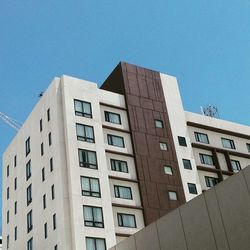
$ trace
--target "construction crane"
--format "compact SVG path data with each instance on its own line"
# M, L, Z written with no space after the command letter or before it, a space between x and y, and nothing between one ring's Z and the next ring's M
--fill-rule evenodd
M22 124L14 119L11 118L4 114L5 113L0 112L0 117L3 121L9 125L17 131L21 128Z

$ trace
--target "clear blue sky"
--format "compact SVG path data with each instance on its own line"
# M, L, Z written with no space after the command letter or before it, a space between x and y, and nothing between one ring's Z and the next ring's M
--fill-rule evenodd
M185 109L190 111L199 112L200 105L215 104L219 109L221 118L250 125L249 95L250 91L250 0L244 0L128 0L124 1L112 0L99 1L95 0L46 0L42 1L34 0L0 0L0 110L17 120L24 121L38 100L38 93L46 89L53 77L66 74L96 82L100 85L119 61L126 61L176 76L179 82ZM16 132L0 120L0 155Z

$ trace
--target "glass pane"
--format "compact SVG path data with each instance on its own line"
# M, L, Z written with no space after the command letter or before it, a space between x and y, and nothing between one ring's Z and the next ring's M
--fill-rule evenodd
M96 165L97 163L96 158L96 154L93 152L88 152L87 154L88 158L87 162L91 164Z
M89 114L91 114L91 105L88 103L83 103L83 105L84 113Z
M82 106L81 101L75 100L75 111L78 112L82 112Z
M93 128L91 127L86 126L85 129L85 136L88 138L92 138L93 140L94 137L93 132Z
M92 208L90 207L84 207L84 219L87 221L93 221L92 210Z
M85 191L90 191L90 187L89 178L84 177L80 180L82 180L82 189Z
M105 241L104 239L96 239L96 250L106 250Z
M83 137L85 136L84 126L79 124L77 124L76 127L77 131L77 135Z
M98 192L99 194L99 181L96 179L90 179L91 186L91 190L94 192Z
M96 250L95 247L95 243L94 239L90 238L87 238L86 241L86 249L89 250Z

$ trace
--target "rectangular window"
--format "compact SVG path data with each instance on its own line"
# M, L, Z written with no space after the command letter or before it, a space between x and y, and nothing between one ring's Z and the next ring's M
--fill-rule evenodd
M42 119L40 119L40 133L43 129L43 126Z
M197 190L196 185L192 183L188 183L188 187L190 195L191 194L197 194Z
M42 182L46 181L45 180L45 168L42 168Z
M88 168L97 169L97 161L96 152L82 149L78 149L79 159L79 163L80 167L84 167Z
M212 187L216 185L218 182L219 184L219 182L218 178L213 177L205 176L205 180L207 188L208 187Z
M85 125L81 124L76 124L76 126L77 140L78 140L94 143L94 131L92 126Z
M56 230L56 224L57 226L56 221L56 214L53 214L53 230Z
M33 250L33 238L32 238L28 240L27 245L27 250Z
M50 172L54 171L53 170L53 158L50 158Z
M104 226L102 210L102 208L98 207L87 206L83 206L84 216L84 225L90 227L96 227L103 228Z
M192 170L192 168L191 161L187 159L182 159L183 165L185 170L186 169Z
M15 201L14 206L14 214L17 214L17 201Z
M29 163L26 164L26 180L28 180L31 176L31 160L27 162Z
M119 124L121 124L121 119L120 114L115 113L106 111L104 111L105 117L105 121L112 123Z
M54 250L58 250L58 248L56 244L54 247Z
M9 164L7 167L7 177L8 177L10 173L9 169L10 170Z
M235 160L231 160L231 165L234 173L236 173L240 171L241 170L241 166L239 161Z
M27 207L32 201L32 184L30 184L27 188L26 192L27 196Z
M179 136L178 137L178 141L180 146L185 146L186 147L187 146L186 139L185 137Z
M214 165L213 156L212 155L200 154L199 153L200 159L202 164L213 165Z
M9 194L9 187L7 187L7 200L8 200L10 195Z
M172 167L170 166L164 166L164 173L168 175L173 175Z
M51 197L53 201L55 198L55 196L54 183L51 187Z
M14 182L14 190L18 189L17 188L17 177L15 177Z
M235 149L236 149L235 146L234 141L230 139L222 138L221 137L222 144L224 148Z
M199 142L207 144L209 144L209 140L207 134L196 132L194 132L196 141Z
M132 196L132 192L131 187L120 186L114 185L114 190L115 196L116 198L127 199L131 200L133 199Z
M119 213L117 214L118 222L118 226L123 227L125 227L136 228L136 224L135 215L129 214L125 214Z
M8 209L6 216L6 221L8 225L9 222L9 211Z
M51 131L48 135L48 138L49 146L53 145L52 144L52 140Z
M250 153L250 143L246 143L246 146L249 153Z
M47 223L45 223L44 226L44 237L46 240L47 236Z
M169 198L169 199L174 201L178 200L178 197L176 192L174 191L170 191L168 192Z
M17 156L15 154L14 159L14 167L18 166L17 165Z
M31 209L27 215L27 233L28 233L32 230L33 226L32 219L32 211Z
M50 109L51 108L47 109L47 121L50 121Z
M160 150L167 151L168 149L167 144L163 142L161 142L159 143L160 147Z
M128 173L128 168L127 163L128 162L119 160L113 159L111 159L111 170L121 172Z
M6 245L7 249L9 249L9 235L7 235L7 239L6 242L7 240Z
M40 149L41 153L40 151L42 157L44 154L44 146L42 142L41 144Z
M43 197L43 209L46 209L46 194L44 194Z
M86 250L106 250L106 244L105 239L99 238L94 238L86 237Z
M74 100L75 114L76 115L85 117L90 118L92 118L92 114L91 103L83 101L78 100Z
M14 239L16 242L17 238L17 225L14 229Z
M110 145L124 148L125 146L123 137L112 135L108 134L107 137L109 146Z
M82 195L84 196L101 197L99 181L99 179L95 178L85 177L81 177L81 181Z
M26 156L29 154L31 149L30 148L30 137L26 140L25 145L25 150Z
M163 128L164 126L163 125L163 121L161 120L157 120L156 118L155 123L155 127L158 128Z

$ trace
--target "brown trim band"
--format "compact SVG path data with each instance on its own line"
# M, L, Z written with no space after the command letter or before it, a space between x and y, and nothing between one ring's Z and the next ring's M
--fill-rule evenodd
M223 129L217 128L210 126L205 125L193 122L187 121L187 125L190 126L203 129L208 130L215 132L221 133L233 136L242 138L250 140L250 136L248 135L236 132Z
M112 108L119 109L125 111L127 111L127 108L114 105L101 102L98 103L102 106L104 106Z
M234 174L234 173L229 171L223 170L212 168L202 166L198 165L197 168L197 170L209 172L214 173L220 174L221 172L223 175L227 175L230 176Z
M111 150L105 149L105 152L108 153L120 155L130 157L134 157L134 155L132 154L125 153Z
M215 149L218 153L224 153L222 154L229 153L229 155L241 157L245 158L250 159L250 154L247 154L233 151L219 148L214 147L200 144L198 143L191 143L192 147L202 149L209 150L211 151Z
M112 206L116 207L127 208L132 209L143 210L143 207L139 206L129 205L114 203L112 203Z
M119 233L115 233L116 236L121 237L130 237L132 234Z
M118 128L110 126L104 125L102 125L103 128L112 130L120 132L127 133L131 134L132 133L128 130Z
M111 179L125 181L129 182L138 183L138 180L126 178L115 176L113 176L109 175L108 178Z

